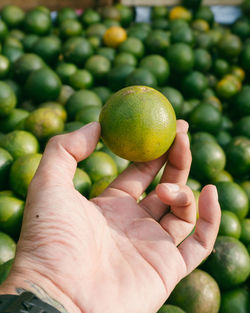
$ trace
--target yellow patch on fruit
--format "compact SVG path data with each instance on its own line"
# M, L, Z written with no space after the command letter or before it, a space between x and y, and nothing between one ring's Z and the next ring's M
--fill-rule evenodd
M140 162L146 162L158 158L166 152L172 144L176 134L176 118L174 110L167 98L160 92L152 88L144 86L132 86L122 89L111 96L104 106L100 114L100 121L102 129L102 138L104 142L114 153L123 158L131 161Z
M192 15L190 11L184 7L180 6L177 6L173 8L169 14L169 18L171 21L174 20L178 19L182 19L188 22L191 21L192 17Z
M116 48L123 42L127 39L127 34L124 28L117 26L113 26L106 30L106 31L103 38L105 45L109 47Z

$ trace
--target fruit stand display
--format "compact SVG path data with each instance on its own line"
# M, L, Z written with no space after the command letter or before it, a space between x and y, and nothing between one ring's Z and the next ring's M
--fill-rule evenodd
M11 267L20 230L28 187L40 162L46 142L54 135L73 131L92 121L98 121L101 109L111 95L125 87L139 85L155 88L170 101L177 117L188 121L193 162L187 185L192 189L197 200L197 217L199 195L202 187L210 182L217 186L222 215L219 233L213 252L197 269L180 282L159 312L168 313L249 313L250 235L250 1L245 1L242 16L230 26L217 24L210 6L200 5L200 1L135 1L123 0L110 6L111 1L50 1L46 7L46 1L15 1L17 5L7 5L9 1L1 0L0 9L0 232L0 284L5 280ZM73 181L76 189L88 199L98 196L130 162L116 155L116 146L112 147L113 152L100 140L94 153L78 165ZM158 5L151 8L151 23L136 22L134 9L125 5L153 4ZM147 194L160 182L161 170L147 190ZM238 4L243 1L211 1L203 3ZM116 134L122 138L125 131L117 127ZM109 127L114 121L111 115L105 127L109 131ZM50 11L56 9L58 14L52 16Z

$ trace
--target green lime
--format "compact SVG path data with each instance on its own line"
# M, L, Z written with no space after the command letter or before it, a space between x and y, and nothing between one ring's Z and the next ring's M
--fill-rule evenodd
M240 239L245 245L249 245L250 243L250 218L246 218L241 221L241 230Z
M219 231L219 235L222 236L226 236L233 237L237 239L239 239L241 234L241 226L240 222L238 218L233 212L225 210L222 210L221 215L221 219Z
M107 76L107 83L110 88L114 91L116 91L124 87L126 80L130 74L134 71L134 67L130 65L125 64L121 64L114 67L110 70Z
M121 65L130 65L134 67L137 65L137 61L136 57L132 54L128 52L119 52L115 57L114 62L114 66Z
M25 17L25 13L20 7L13 5L6 5L1 11L1 17L6 24L11 28L15 28L20 27Z
M232 237L222 236L218 236L213 250L211 254L208 258L204 264L204 266L208 273L214 277L219 285L223 289L229 289L238 286L246 281L250 273L250 258L247 250L245 246L238 240Z
M238 137L233 137L232 139L226 147L225 149L227 158L227 167L230 173L236 177L241 177L245 175L249 174L250 168L250 140L246 137L240 136L236 136Z
M185 94L192 98L197 98L201 97L208 86L208 81L206 76L200 72L197 71L193 71L185 76L182 83L182 87Z
M58 75L63 83L65 84L69 84L70 77L75 73L76 73L77 69L76 65L72 63L66 63L62 62L57 65L56 70L55 70Z
M88 90L79 90L74 93L68 100L66 104L66 108L68 115L70 119L74 119L75 116L78 111L87 106L95 106L100 107L102 106L102 102L98 95L92 91Z
M178 116L180 116L183 107L184 99L180 91L172 87L162 87L161 89L160 87L160 92L162 92L166 97L169 101L173 107L178 118Z
M244 136L249 138L250 140L250 115L248 116L242 117L236 124L234 128L234 133L238 136Z
M247 115L250 115L250 85L245 85L240 92L236 95L235 100L235 104L234 111L239 117L243 117Z
M119 3L115 5L120 14L120 22L123 27L126 27L130 25L133 20L134 16L134 9L131 7L129 7L120 3Z
M155 76L157 80L158 85L161 86L165 84L166 84L170 74L170 71L168 63L162 56L158 55L150 55L143 58L140 63L140 67L150 70Z
M101 39L103 38L104 34L105 33L107 29L106 25L99 23L95 23L97 24L90 25L86 30L86 36L89 37L97 37Z
M11 64L12 65L17 59L21 57L23 53L24 53L22 48L17 47L13 47L5 45L4 45L2 50L2 54L8 58Z
M130 73L126 80L126 86L131 86L135 85L142 86L148 86L154 88L158 87L157 86L157 80L153 73L147 69L145 68L136 68L138 69L134 69L134 71Z
M75 92L73 88L70 86L66 85L62 85L62 86L59 96L57 100L61 105L65 106L65 105L68 100L73 94Z
M222 37L219 43L218 48L219 51L223 57L231 59L232 58L236 57L241 53L242 47L242 43L240 38L236 35L229 33L228 33Z
M118 173L119 174L125 170L128 166L129 165L129 161L120 157L112 152L108 147L104 145L102 149L100 150L108 154L112 157L116 164L117 165Z
M92 87L93 83L93 78L92 74L88 71L84 69L82 70L76 70L69 78L69 85L76 90L83 89L88 89Z
M170 45L170 34L167 32L163 30L159 29L155 29L155 30L150 31L145 41L145 43L146 51L150 54L165 54L167 50ZM168 58L167 61L169 61Z
M76 11L72 8L66 7L63 8L58 11L58 13L56 19L57 24L60 25L61 25L63 21L70 19L77 19L77 15Z
M9 85L4 82L0 81L0 117L6 116L7 115L15 108L17 101L16 95Z
M29 185L39 165L42 155L37 153L35 154L28 154L21 157L16 160L13 164L11 168L10 175L10 185L14 192L23 198L25 198L26 197Z
M174 305L166 304L164 304L157 313L185 313L185 311L184 311L180 308Z
M228 182L233 182L233 178L231 174L228 172L224 170L222 170L218 175L213 178L211 182L215 183L227 181L226 182L230 181Z
M90 193L90 199L97 197L108 187L113 180L114 180L115 176L105 176L93 183Z
M133 54L137 59L141 58L144 54L144 46L142 42L138 39L137 38L129 37L124 42L120 44L119 48L119 52L125 52Z
M2 232L0 232L0 265L14 258L15 257L16 245L16 244L12 238L6 234Z
M67 120L67 113L64 107L60 103L56 102L52 102L47 101L49 102L45 102L40 105L39 104L39 108L48 108L54 111L60 119L64 122Z
M83 24L83 25L87 27L87 26L98 23L102 20L101 19L100 14L98 12L91 8L87 8L89 9L84 10L83 14L81 15L80 20Z
M13 162L13 158L11 154L6 150L2 148L0 148L0 189L2 189L6 187L8 180L10 169Z
M243 49L241 55L241 64L244 70L249 71L250 69L250 44L248 43L243 46Z
M192 176L199 181L203 182L204 181L210 180L217 176L224 168L226 161L225 154L221 147L215 142L209 141L205 141L201 142L194 142L191 146L191 150L193 159L191 169Z
M26 53L21 56L21 57L17 59L13 66L13 71L14 79L23 84L27 79L30 74L34 71L42 68L46 66L42 58L35 54L31 53Z
M194 54L190 46L183 43L177 43L170 46L167 51L167 59L170 65L171 70L178 73L184 73L189 71L193 68L194 64Z
M0 39L1 41L5 39L8 33L8 28L5 22L1 19L0 20Z
M62 53L66 62L73 63L80 67L84 65L86 60L93 54L93 49L90 43L86 38L78 37L74 37L69 39L63 44Z
M0 139L0 146L7 150L13 157L15 159L19 158L21 156L32 153L35 153L39 151L39 144L37 140L31 133L21 130L15 130L11 132L10 132Z
M59 38L53 35L43 37L42 38L35 42L32 48L32 52L33 52L42 58L45 62L49 64L53 64L57 62L60 54L61 52L61 42Z
M0 55L0 79L1 79L5 78L8 74L10 69L10 63L8 59L8 58L3 55Z
M235 213L238 217L240 219L244 218L247 215L248 211L248 198L246 193L240 185L234 182L225 181L223 182L219 182L216 184L218 192L220 205L222 210L227 210L232 212Z
M18 239L20 233L22 222L24 206L24 201L14 197L13 197L4 196L0 197L0 230L15 239Z
M85 68L87 70L92 74L95 80L99 81L104 80L109 71L110 71L111 65L110 61L106 57L99 55L93 55L86 61Z
M116 50L114 48L110 47L99 47L96 52L97 55L100 55L106 58L111 62L113 62L115 58L116 52Z
M247 290L243 288L238 288L228 291L222 292L221 299L220 313L236 313L234 312L241 313L248 313L250 308L249 299L249 294Z
M25 121L25 129L33 134L38 140L45 141L51 137L58 134L62 133L64 129L64 124L63 120L59 117L57 112L50 108L39 108L30 113L30 114Z
M195 13L195 18L198 19L202 19L206 21L211 25L213 24L214 20L214 15L210 7L208 6L201 6Z
M90 105L92 106L86 106L76 113L75 120L80 122L84 124L84 125L94 121L98 122L99 121L99 117L101 109L102 108L100 108L96 106Z
M0 265L0 284L2 284L7 278L11 269L12 265L14 260L12 259Z
M212 59L211 54L206 50L201 48L197 48L199 49L194 50L194 69L201 72L208 72L212 65Z
M65 19L60 25L59 29L60 37L63 39L67 39L71 37L80 36L83 30L81 23L78 20L74 19Z
M39 35L46 35L50 30L52 26L51 16L39 10L34 9L26 13L24 20L24 28L27 33L33 33Z
M200 182L190 177L189 177L187 181L187 186L189 186L192 190L199 191L200 191L201 187L201 186Z
M168 301L171 304L177 305L188 313L192 313L196 312L203 313L216 313L219 311L221 295L220 297L220 290L218 286L216 281L207 273L201 270L197 269L190 274L186 277L180 281L171 294Z
M115 161L106 153L99 151L92 153L86 160L82 161L79 163L79 167L87 172L93 182L97 181L105 176L117 176L117 167Z
M27 52L31 52L35 43L39 40L40 37L38 35L32 34L26 34L22 41L23 46L25 51Z
M75 189L83 195L87 197L88 197L91 187L91 181L89 175L83 170L79 168L77 168L74 176L73 181Z
M60 93L61 87L62 84L60 79L56 73L52 70L50 68L44 67L32 72L29 76L26 82L26 91L30 98L35 101L37 102L52 101L57 99Z
M97 94L102 101L103 104L106 103L106 102L112 94L112 92L109 88L102 86L99 86L92 88L92 91Z

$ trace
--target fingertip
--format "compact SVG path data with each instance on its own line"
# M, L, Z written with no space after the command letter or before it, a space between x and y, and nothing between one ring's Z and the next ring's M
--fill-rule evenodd
M180 119L178 120L177 121L177 133L178 133L182 132L187 133L189 128L189 123L187 121Z

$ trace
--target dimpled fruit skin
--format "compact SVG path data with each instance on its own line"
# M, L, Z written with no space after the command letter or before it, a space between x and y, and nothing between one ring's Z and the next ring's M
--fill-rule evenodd
M102 129L102 137L106 145L116 154L121 157L131 161L142 162L149 161L157 158L166 152L171 145L176 135L176 118L175 113L171 105L165 96L152 88L143 86L132 86L123 89L114 94L108 101L103 108L100 115L100 121Z

